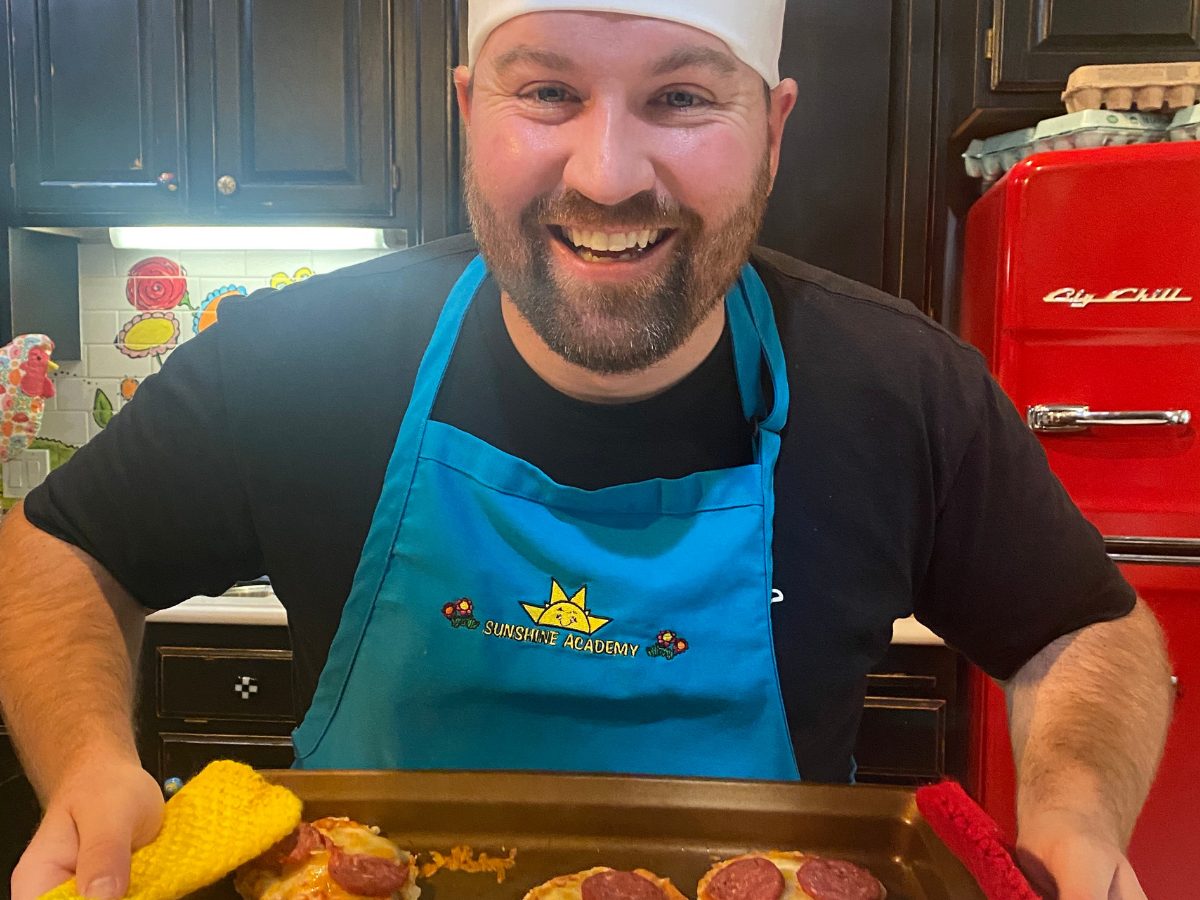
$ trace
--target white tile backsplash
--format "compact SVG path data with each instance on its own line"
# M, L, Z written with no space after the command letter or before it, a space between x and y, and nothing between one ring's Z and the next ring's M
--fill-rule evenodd
M90 413L79 411L66 411L57 410L44 412L40 435L47 437L51 437L75 446L80 446L89 439L88 422L91 418Z
M89 344L111 343L119 332L121 325L118 312L107 310L90 310L84 309L81 315L81 333L83 342Z
M78 248L79 260L79 273L81 277L96 276L111 277L116 275L113 247L106 244L80 244Z
M182 266L186 272L189 300L195 310L178 305L169 310L180 323L179 344L194 337L193 320L209 292L231 286L245 287L249 294L269 286L272 275L282 272L292 279L300 268L309 268L319 275L394 251L239 251L117 250L105 244L81 244L79 248L82 361L74 362L59 361L61 368L54 378L58 396L47 403L41 435L78 447L100 431L92 416L96 390L102 388L118 412L125 403L120 396L121 380L130 376L143 380L159 370L160 362L150 357L134 359L123 355L114 344L115 337L129 321L142 312L127 299L127 272L140 261L153 257L164 257ZM162 355L163 362L171 355L170 350Z
M92 345L88 347L88 375L94 378L114 378L118 379L128 376L143 376L151 374L157 366L151 357L130 358L121 353L116 347L111 345Z
M58 379L55 384L56 392L56 409L64 411L87 411L91 409L94 401L94 390L87 379L76 377Z
M291 278L296 271L306 267L313 268L313 253L309 251L245 251L245 275L256 276L268 279L277 272L284 272Z
M83 310L108 310L120 312L133 309L126 297L126 277L80 277L80 305Z
M246 251L234 250L208 251L196 251L188 250L181 252L175 257L185 270L188 277L207 277L211 276L228 277L240 275L246 271Z

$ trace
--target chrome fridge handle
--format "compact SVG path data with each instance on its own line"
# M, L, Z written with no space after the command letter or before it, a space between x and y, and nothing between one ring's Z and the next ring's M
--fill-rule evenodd
M1115 426L1143 426L1188 425L1192 416L1189 410L1127 411L1094 411L1083 405L1053 405L1041 404L1027 408L1027 423L1034 432L1077 432L1096 425Z

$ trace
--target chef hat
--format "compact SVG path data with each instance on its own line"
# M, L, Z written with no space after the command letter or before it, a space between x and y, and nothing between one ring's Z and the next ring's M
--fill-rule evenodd
M785 0L656 0L551 0L470 0L468 34L470 65L474 65L482 47L491 32L508 20L527 13L554 10L605 12L663 19L694 27L722 39L736 56L761 75L771 88L779 84L778 62L782 40Z

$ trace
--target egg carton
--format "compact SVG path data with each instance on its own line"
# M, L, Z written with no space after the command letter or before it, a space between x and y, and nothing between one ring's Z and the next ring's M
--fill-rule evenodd
M1181 110L1175 114L1168 128L1168 137L1172 141L1200 140L1200 105L1195 105L1185 109Z
M983 140L973 140L962 157L969 177L982 178L986 184L995 181L1020 162L1035 153L1060 150L1157 142L1164 139L1172 121L1167 115L1094 110L1086 110L1045 120L1036 125Z
M1069 112L1091 109L1126 110L1138 109L1143 112L1181 109L1195 104L1200 96L1200 62L1181 62L1120 65L1097 65L1078 68L1071 74L1062 98Z

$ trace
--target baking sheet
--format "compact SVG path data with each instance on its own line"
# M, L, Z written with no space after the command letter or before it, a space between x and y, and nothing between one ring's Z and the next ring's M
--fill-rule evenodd
M496 856L516 846L516 864L501 885L491 873L470 874L443 870L420 882L423 900L520 899L528 889L552 877L600 865L623 869L643 867L670 878L684 894L694 898L698 879L715 860L754 850L797 849L848 859L867 867L887 886L889 900L973 900L984 896L971 877L919 816L911 788L529 773L477 772L306 772L283 770L263 774L296 792L305 802L305 820L339 814L376 826L406 849L418 854L464 844ZM228 880L203 893L208 899L237 897Z

